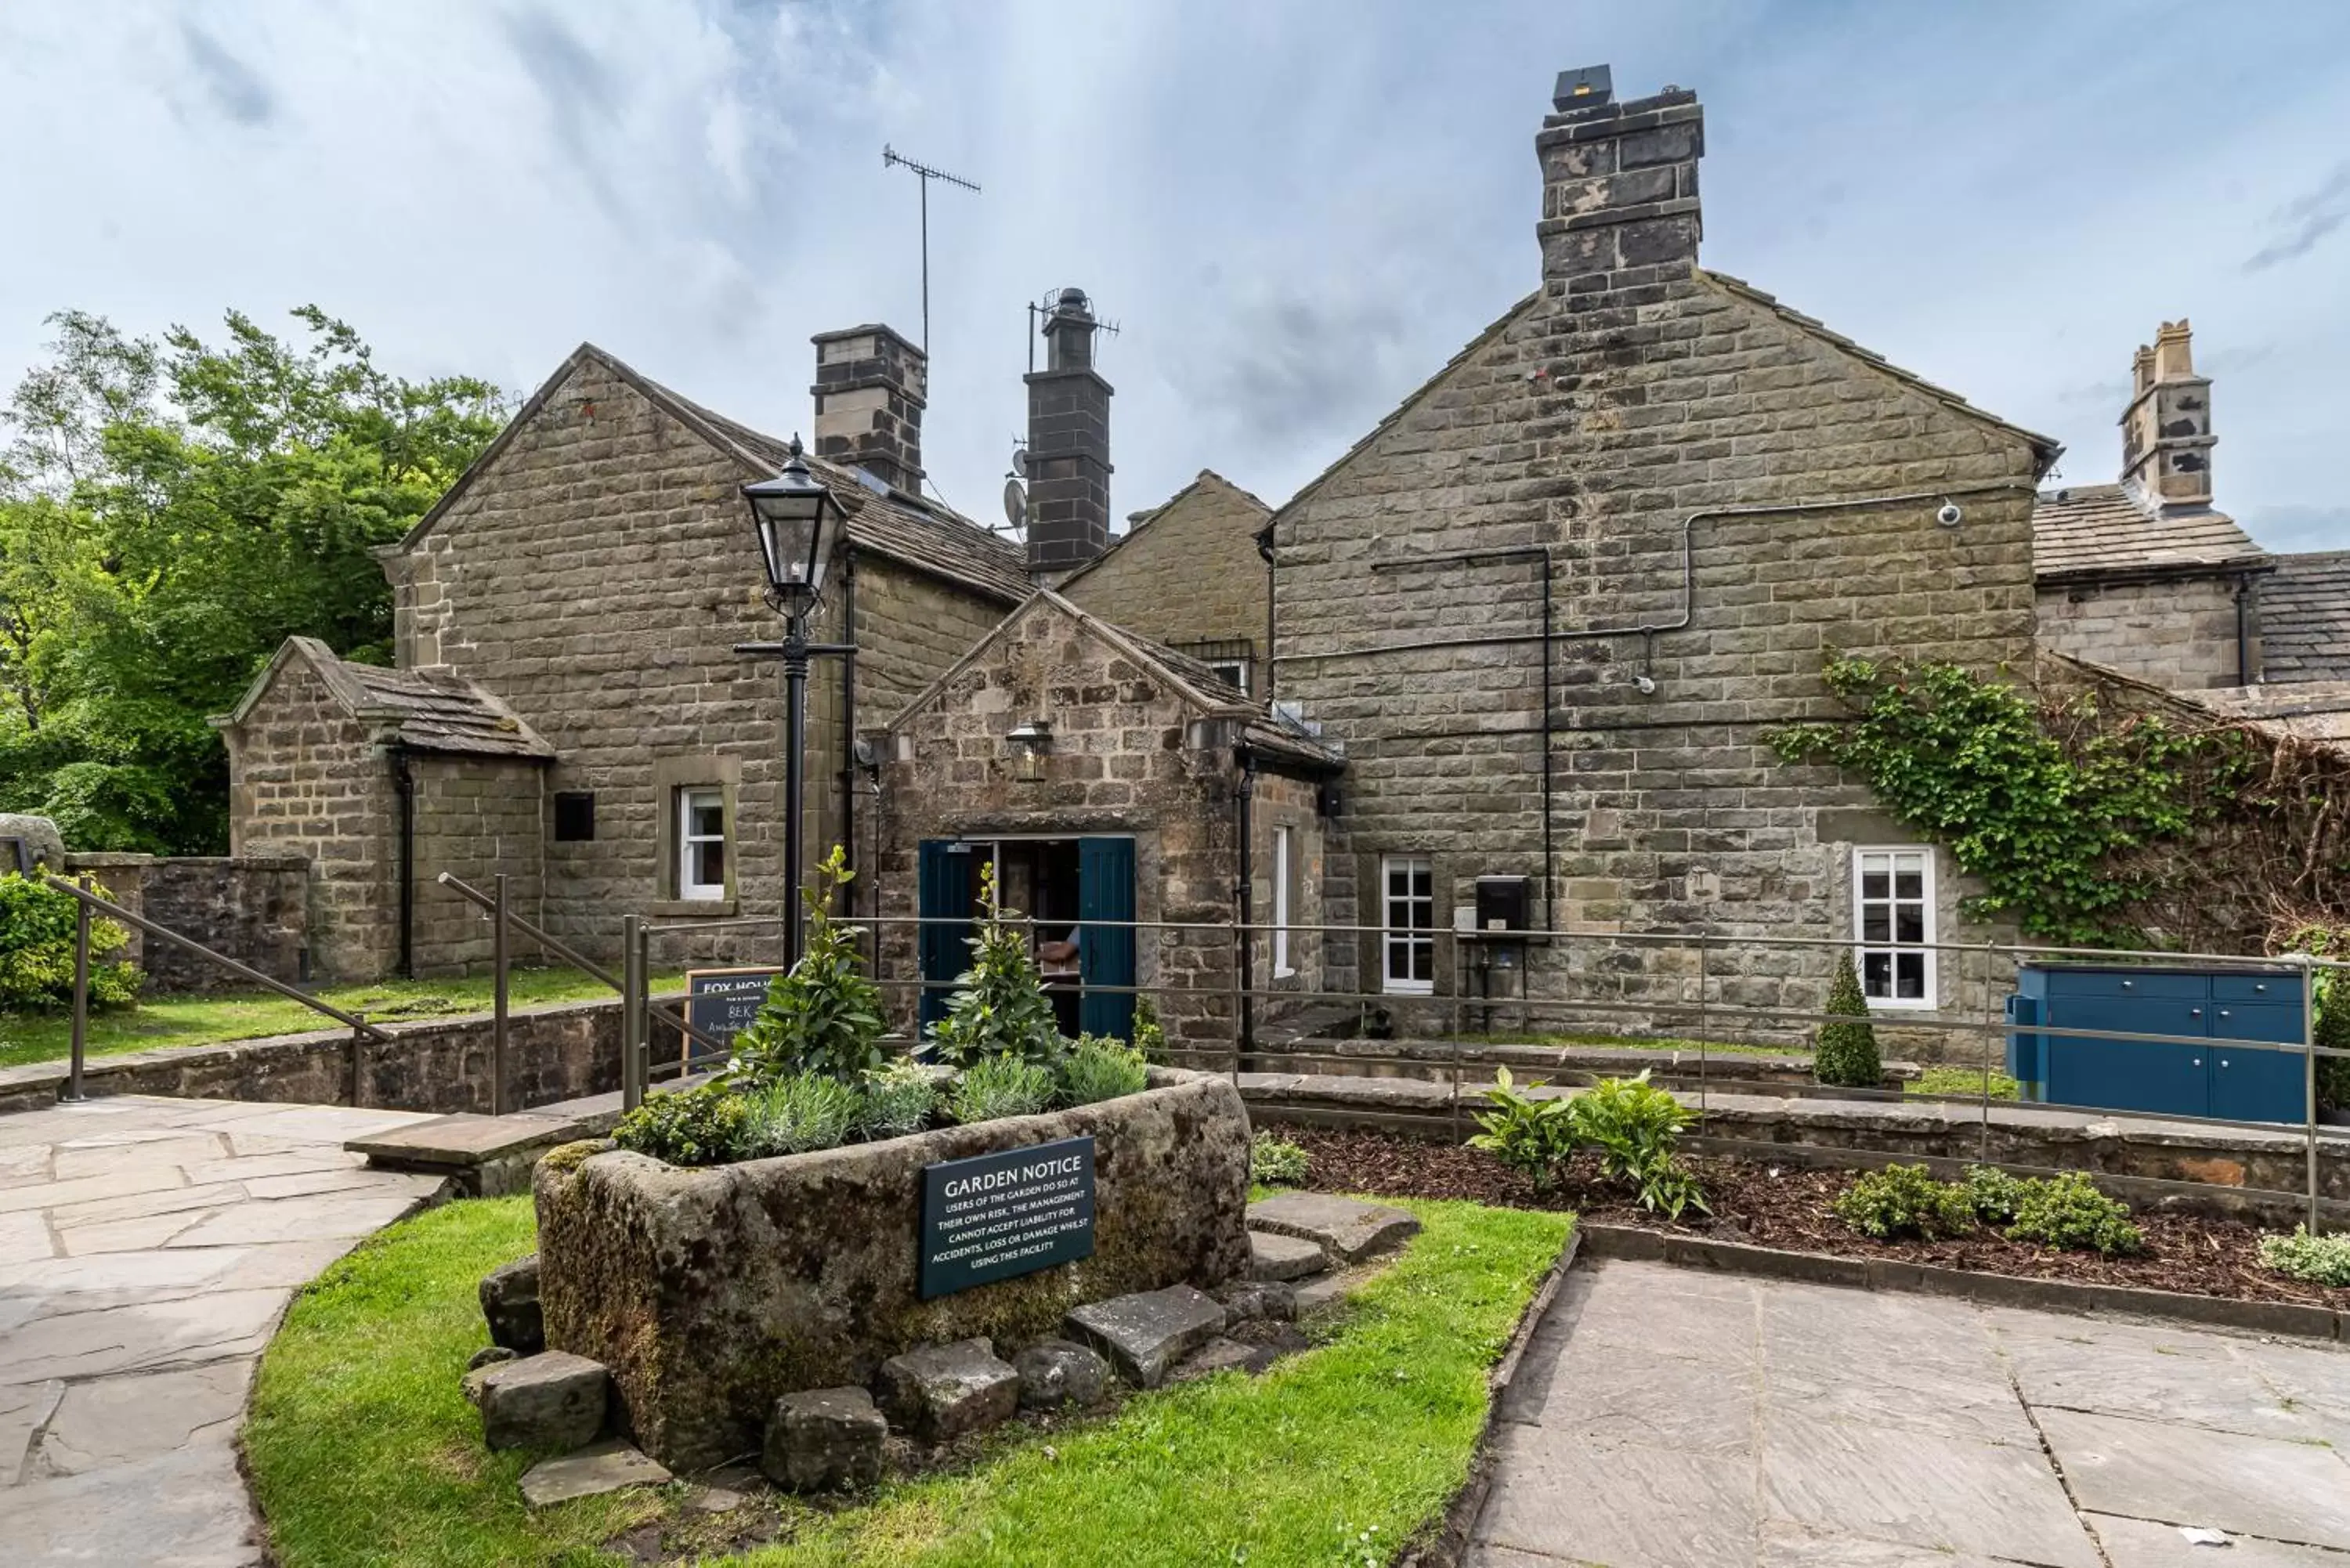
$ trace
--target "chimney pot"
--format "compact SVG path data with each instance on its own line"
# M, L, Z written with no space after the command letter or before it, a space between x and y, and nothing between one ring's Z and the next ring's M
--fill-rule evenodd
M862 468L882 483L907 494L919 494L922 478L920 427L927 399L927 360L923 351L887 325L869 324L814 336L816 357L814 447L816 456L845 466Z
M2140 346L2133 358L2133 397L2121 420L2124 442L2123 483L2146 504L2164 512L2209 511L2213 502L2210 452L2217 441L2212 430L2209 379L2193 372L2190 326L2185 318L2162 324L2152 346Z

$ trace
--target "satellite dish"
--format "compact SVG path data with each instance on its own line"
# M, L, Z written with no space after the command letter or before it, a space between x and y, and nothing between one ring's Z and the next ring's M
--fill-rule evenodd
M1015 442L1011 456L1011 470L1013 473L1024 478L1027 476L1028 469L1028 457L1024 444Z
M1017 477L1008 477L1005 482L1003 496L1003 510L1011 528L1016 533L1024 528L1026 514L1026 503L1024 490Z

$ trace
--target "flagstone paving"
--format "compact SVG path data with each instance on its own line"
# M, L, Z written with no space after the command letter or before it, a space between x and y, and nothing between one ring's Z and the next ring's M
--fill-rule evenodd
M293 1293L361 1239L438 1196L438 1178L366 1170L342 1140L429 1118L414 1113L125 1096L0 1117L0 1561L9 1564L171 1564L177 1568L239 1568L265 1561L233 1445L257 1360Z
M1993 1568L2022 1563L2048 1568L2350 1568L2350 1349L2102 1319L1985 1308L1947 1300L1710 1275L1653 1263L1614 1262L1571 1275L1499 1411L1495 1482L1471 1532L1470 1568ZM2227 1547L2191 1543L2181 1526L2223 1532Z

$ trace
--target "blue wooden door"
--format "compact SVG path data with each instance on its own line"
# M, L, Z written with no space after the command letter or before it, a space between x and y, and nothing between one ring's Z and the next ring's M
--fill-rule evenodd
M2268 1041L2298 1044L2303 1040L2303 1014L2298 1001L2242 1002L2220 996L2211 1003L2213 1016L2211 1115L2227 1119L2303 1122L2306 1115L2305 1064L2302 1054L2232 1044L2230 1041Z
M921 982L917 1018L922 1033L945 1016L954 981L970 968L971 918L977 894L977 853L971 845L954 840L925 840L919 846L918 911L924 922L919 929L918 948Z
M1134 1001L1131 991L1102 992L1096 987L1133 987L1136 983L1136 934L1132 927L1082 924L1079 940L1081 984L1080 1025L1086 1033L1131 1039ZM1136 919L1135 841L1127 837L1087 837L1079 839L1079 921L1131 921Z

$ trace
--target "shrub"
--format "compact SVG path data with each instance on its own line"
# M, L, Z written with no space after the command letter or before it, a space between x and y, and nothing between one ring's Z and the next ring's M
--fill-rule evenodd
M1964 1187L1974 1213L1981 1220L2002 1226L2013 1221L2022 1201L2034 1183L1990 1166L1970 1166L1965 1175Z
M1096 1103L1141 1092L1147 1085L1147 1068L1142 1054L1119 1040L1091 1035L1083 1035L1059 1068L1062 1104L1074 1106Z
M861 971L856 927L836 924L829 914L834 897L855 877L837 845L819 867L816 886L801 890L807 916L801 957L789 972L775 978L754 1023L736 1036L728 1075L755 1085L809 1073L820 1074L848 1086L882 1061L883 1005L878 987Z
M42 1010L70 1005L75 967L76 899L69 894L9 870L0 874L0 1012ZM130 934L115 921L94 917L90 930L89 1000L94 1007L122 1006L133 1002L141 976L130 964L106 957L127 947ZM108 897L105 888L93 884L92 892Z
M1975 1210L1967 1187L1936 1180L1925 1165L1893 1165L1861 1176L1830 1205L1836 1217L1859 1233L1880 1241L1912 1236L1927 1240L1967 1234L1976 1230Z
M1597 1153L1606 1177L1632 1185L1640 1206L1678 1220L1688 1207L1711 1211L1697 1180L1678 1159L1675 1150L1679 1137L1695 1116L1669 1092L1650 1083L1648 1070L1632 1078L1604 1078L1569 1103L1568 1123L1573 1142L1590 1144Z
M858 1090L824 1073L806 1072L775 1079L745 1096L749 1113L741 1141L743 1158L767 1158L833 1148L846 1141L858 1122L864 1101Z
M2320 968L2311 976L2316 1011L2312 1043L2324 1048L2350 1051L2350 971ZM2282 944L2286 951L2337 961L2350 959L2350 927L2336 928L2323 924L2305 924L2293 930ZM2350 1056L2319 1056L2316 1064L2317 1095L2321 1107L2336 1110L2350 1109Z
M1536 1100L1519 1093L1506 1066L1496 1068L1496 1085L1483 1095L1490 1108L1475 1117L1482 1131L1468 1139L1468 1146L1493 1154L1503 1165L1528 1175L1537 1191L1548 1191L1555 1183L1557 1170L1573 1152L1570 1101L1561 1098ZM1528 1091L1544 1085L1538 1079L1526 1085Z
M1305 1148L1260 1130L1253 1137L1251 1147L1251 1179L1253 1183L1278 1186L1298 1186L1305 1183L1309 1171L1309 1158Z
M621 1119L612 1135L618 1147L682 1167L715 1165L741 1158L744 1135L750 1121L751 1106L746 1098L721 1084L712 1083L686 1091L653 1094Z
M1149 995L1139 992L1135 995L1132 1017L1132 1043L1147 1063L1152 1064L1166 1064L1166 1042L1163 1025L1155 1003Z
M1840 950L1825 1012L1836 1016L1836 1021L1820 1024L1814 1039L1814 1078L1823 1085L1872 1089L1880 1086L1883 1075L1879 1049L1869 1019L1869 1011L1849 949Z
M985 1059L962 1070L948 1097L948 1109L957 1122L967 1125L1005 1117L1036 1114L1050 1106L1056 1086L1054 1074L1049 1067L1008 1054Z
M2263 1266L2295 1279L2330 1287L2350 1287L2350 1234L2313 1235L2303 1226L2290 1235L2275 1234L2262 1237L2257 1248Z
M879 1139L907 1136L920 1131L940 1105L940 1086L931 1075L918 1064L901 1059L867 1075L858 1125L867 1137Z
M2038 1242L2054 1249L2093 1250L2104 1255L2136 1252L2143 1249L2143 1232L2130 1220L2128 1207L2099 1191L2085 1175L2074 1171L2060 1177L2024 1183L2026 1190L2017 1205L2014 1222L2004 1232L2010 1240Z
M974 955L972 968L958 977L946 1018L933 1025L931 1039L938 1057L951 1064L966 1069L1005 1055L1048 1069L1066 1050L1051 1002L1045 991L1017 912L1004 909L998 903L993 866L982 867L979 897L983 915L976 935L967 940Z

